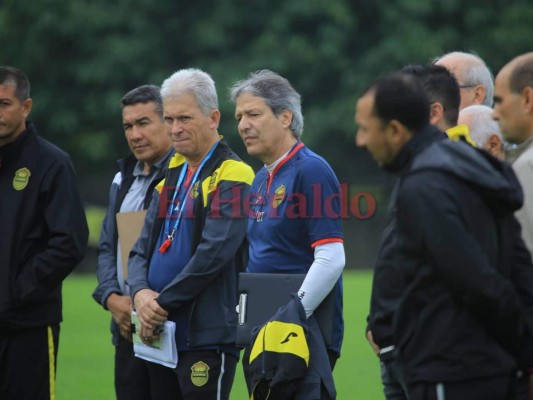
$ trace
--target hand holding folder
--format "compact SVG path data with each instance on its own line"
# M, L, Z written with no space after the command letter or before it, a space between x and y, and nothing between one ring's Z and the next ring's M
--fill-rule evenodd
M132 332L135 356L151 362L157 363L170 368L176 368L178 360L177 347L176 349L175 334L176 326L174 322L167 320L159 331L159 338L151 343L150 345L143 343L139 335L141 329L141 325L136 312L132 311Z

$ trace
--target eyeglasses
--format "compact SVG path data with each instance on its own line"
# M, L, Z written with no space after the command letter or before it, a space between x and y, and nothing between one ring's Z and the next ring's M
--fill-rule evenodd
M460 87L458 88L472 88L478 86L477 84L463 84L458 86Z

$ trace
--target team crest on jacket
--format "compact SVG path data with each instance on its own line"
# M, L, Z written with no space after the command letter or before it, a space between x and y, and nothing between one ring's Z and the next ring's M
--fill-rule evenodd
M275 191L273 200L273 204L272 204L274 208L277 208L285 198L286 189L284 185L280 185Z
M191 198L197 198L199 194L198 188L200 183L199 181L195 183L191 191L191 195L190 193Z
M27 185L28 184L31 173L29 169L24 167L24 168L19 169L15 172L15 176L13 180L13 186L15 190L19 191L24 189Z
M217 171L215 171L212 175L209 182L208 187L208 193L212 191L215 186L217 177Z
M191 368L191 380L194 385L198 387L205 385L208 381L209 377L209 366L205 363L201 361L195 363Z

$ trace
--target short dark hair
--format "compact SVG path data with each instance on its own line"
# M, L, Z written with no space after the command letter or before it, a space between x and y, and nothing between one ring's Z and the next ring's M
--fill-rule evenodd
M509 86L512 92L517 93L521 93L525 87L533 87L533 51L520 56L516 62L516 65L512 69L510 73L509 80Z
M21 104L30 97L30 84L28 79L24 72L15 67L7 66L0 66L0 84L6 85L7 84L13 85L15 88L15 94L18 99Z
M434 102L439 102L442 106L444 110L444 118L447 125L452 126L457 125L460 102L460 93L459 86L456 79L452 73L443 66L435 65L407 65L401 71L413 75L420 83L426 92L429 99L430 104Z
M374 95L374 106L373 113L385 124L392 120L398 121L415 134L429 124L430 107L428 98L422 87L413 76L401 72L397 72L379 78L371 84L363 93L363 95L373 93Z
M124 107L141 103L144 104L152 102L155 104L155 108L157 113L163 118L163 104L159 86L153 85L142 85L132 90L125 94L121 100L121 105L123 109Z

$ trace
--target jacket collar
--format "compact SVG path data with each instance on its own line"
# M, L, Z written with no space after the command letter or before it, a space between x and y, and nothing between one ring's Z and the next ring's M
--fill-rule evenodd
M386 171L393 172L401 172L407 169L416 155L424 148L430 144L436 141L445 139L447 136L436 127L433 125L429 125L414 134L412 139L407 142L401 149L391 163L388 164L383 167Z
M26 121L26 129L12 142L0 147L0 159L2 164L8 164L11 159L16 159L20 153L25 144L28 139L36 134L35 129L31 121Z

